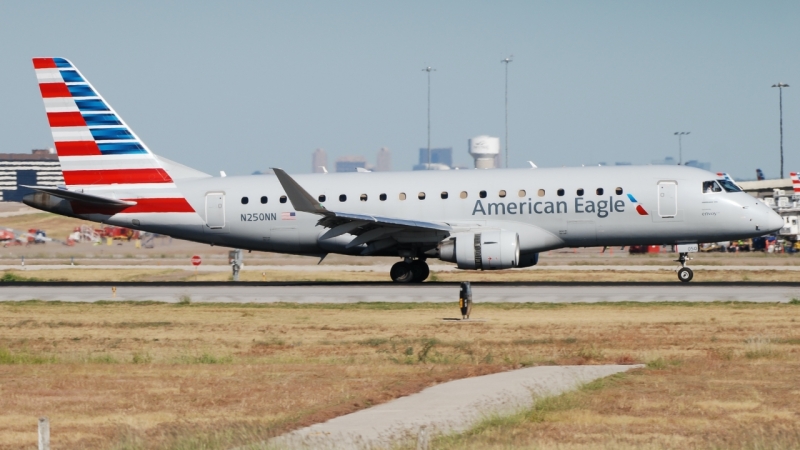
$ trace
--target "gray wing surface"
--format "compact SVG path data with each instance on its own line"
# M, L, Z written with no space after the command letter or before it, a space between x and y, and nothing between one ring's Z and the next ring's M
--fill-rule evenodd
M365 244L379 244L368 247L363 254L369 254L394 244L400 241L438 242L448 236L453 230L451 226L445 223L410 220L383 216L332 211L326 208L283 170L278 168L272 168L274 172L296 211L304 212L322 216L316 224L329 228L319 239L330 239L348 233L358 237L348 244L347 248Z

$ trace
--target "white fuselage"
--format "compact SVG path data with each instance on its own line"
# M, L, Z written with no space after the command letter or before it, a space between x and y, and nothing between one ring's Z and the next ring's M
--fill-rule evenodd
M325 207L334 211L446 223L458 229L499 228L518 232L522 254L561 247L645 244L669 244L710 242L759 236L775 230L777 217L770 209L747 194L739 192L702 193L702 182L718 178L714 174L697 169L679 166L627 166L533 169L438 171L434 172L346 173L299 175L293 177ZM213 178L177 179L175 184L197 213L190 218L183 216L178 219L169 214L118 214L113 216L91 215L82 217L113 224L157 232L200 242L246 249L302 254L359 253L358 248L344 248L354 236L344 235L330 242L320 242L318 238L326 229L317 225L318 216L294 210L281 185L274 175ZM427 245L443 240L447 235L433 233L422 240ZM399 236L397 245L414 245Z

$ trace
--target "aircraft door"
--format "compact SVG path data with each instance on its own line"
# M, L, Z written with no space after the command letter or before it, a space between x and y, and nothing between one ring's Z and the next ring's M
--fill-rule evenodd
M665 218L674 218L677 214L678 207L677 206L677 183L674 181L660 181L658 184L658 212L660 217Z
M214 229L222 229L225 225L225 193L208 193L206 196L206 223L209 228Z

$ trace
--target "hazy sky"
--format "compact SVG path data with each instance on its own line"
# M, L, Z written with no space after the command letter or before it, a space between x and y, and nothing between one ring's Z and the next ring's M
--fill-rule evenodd
M363 153L372 163L380 146L392 149L394 170L409 170L426 141L426 64L438 70L432 75L432 146L453 146L456 162L468 164L467 139L480 134L504 137L503 57L515 55L509 68L510 166L523 167L529 159L542 167L624 161L642 164L678 153L676 131L691 131L684 141L684 158L712 162L712 170L725 170L738 178L753 178L756 166L774 178L779 172L778 90L769 87L780 80L793 86L784 90L785 173L800 169L800 1L584 1L270 2L260 1L192 2L64 2L0 1L0 100L0 152L23 152L53 145L30 60L34 56L58 56L70 59L155 153L211 173L246 174L275 165L293 172L310 172L312 150L325 147L331 163L338 156Z

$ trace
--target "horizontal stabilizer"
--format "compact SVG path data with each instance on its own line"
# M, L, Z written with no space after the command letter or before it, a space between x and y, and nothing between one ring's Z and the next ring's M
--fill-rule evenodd
M87 194L80 192L63 189L49 187L35 186L21 186L40 192L46 193L63 199L93 204L124 207L134 206L138 203L131 201L126 201L100 196Z

